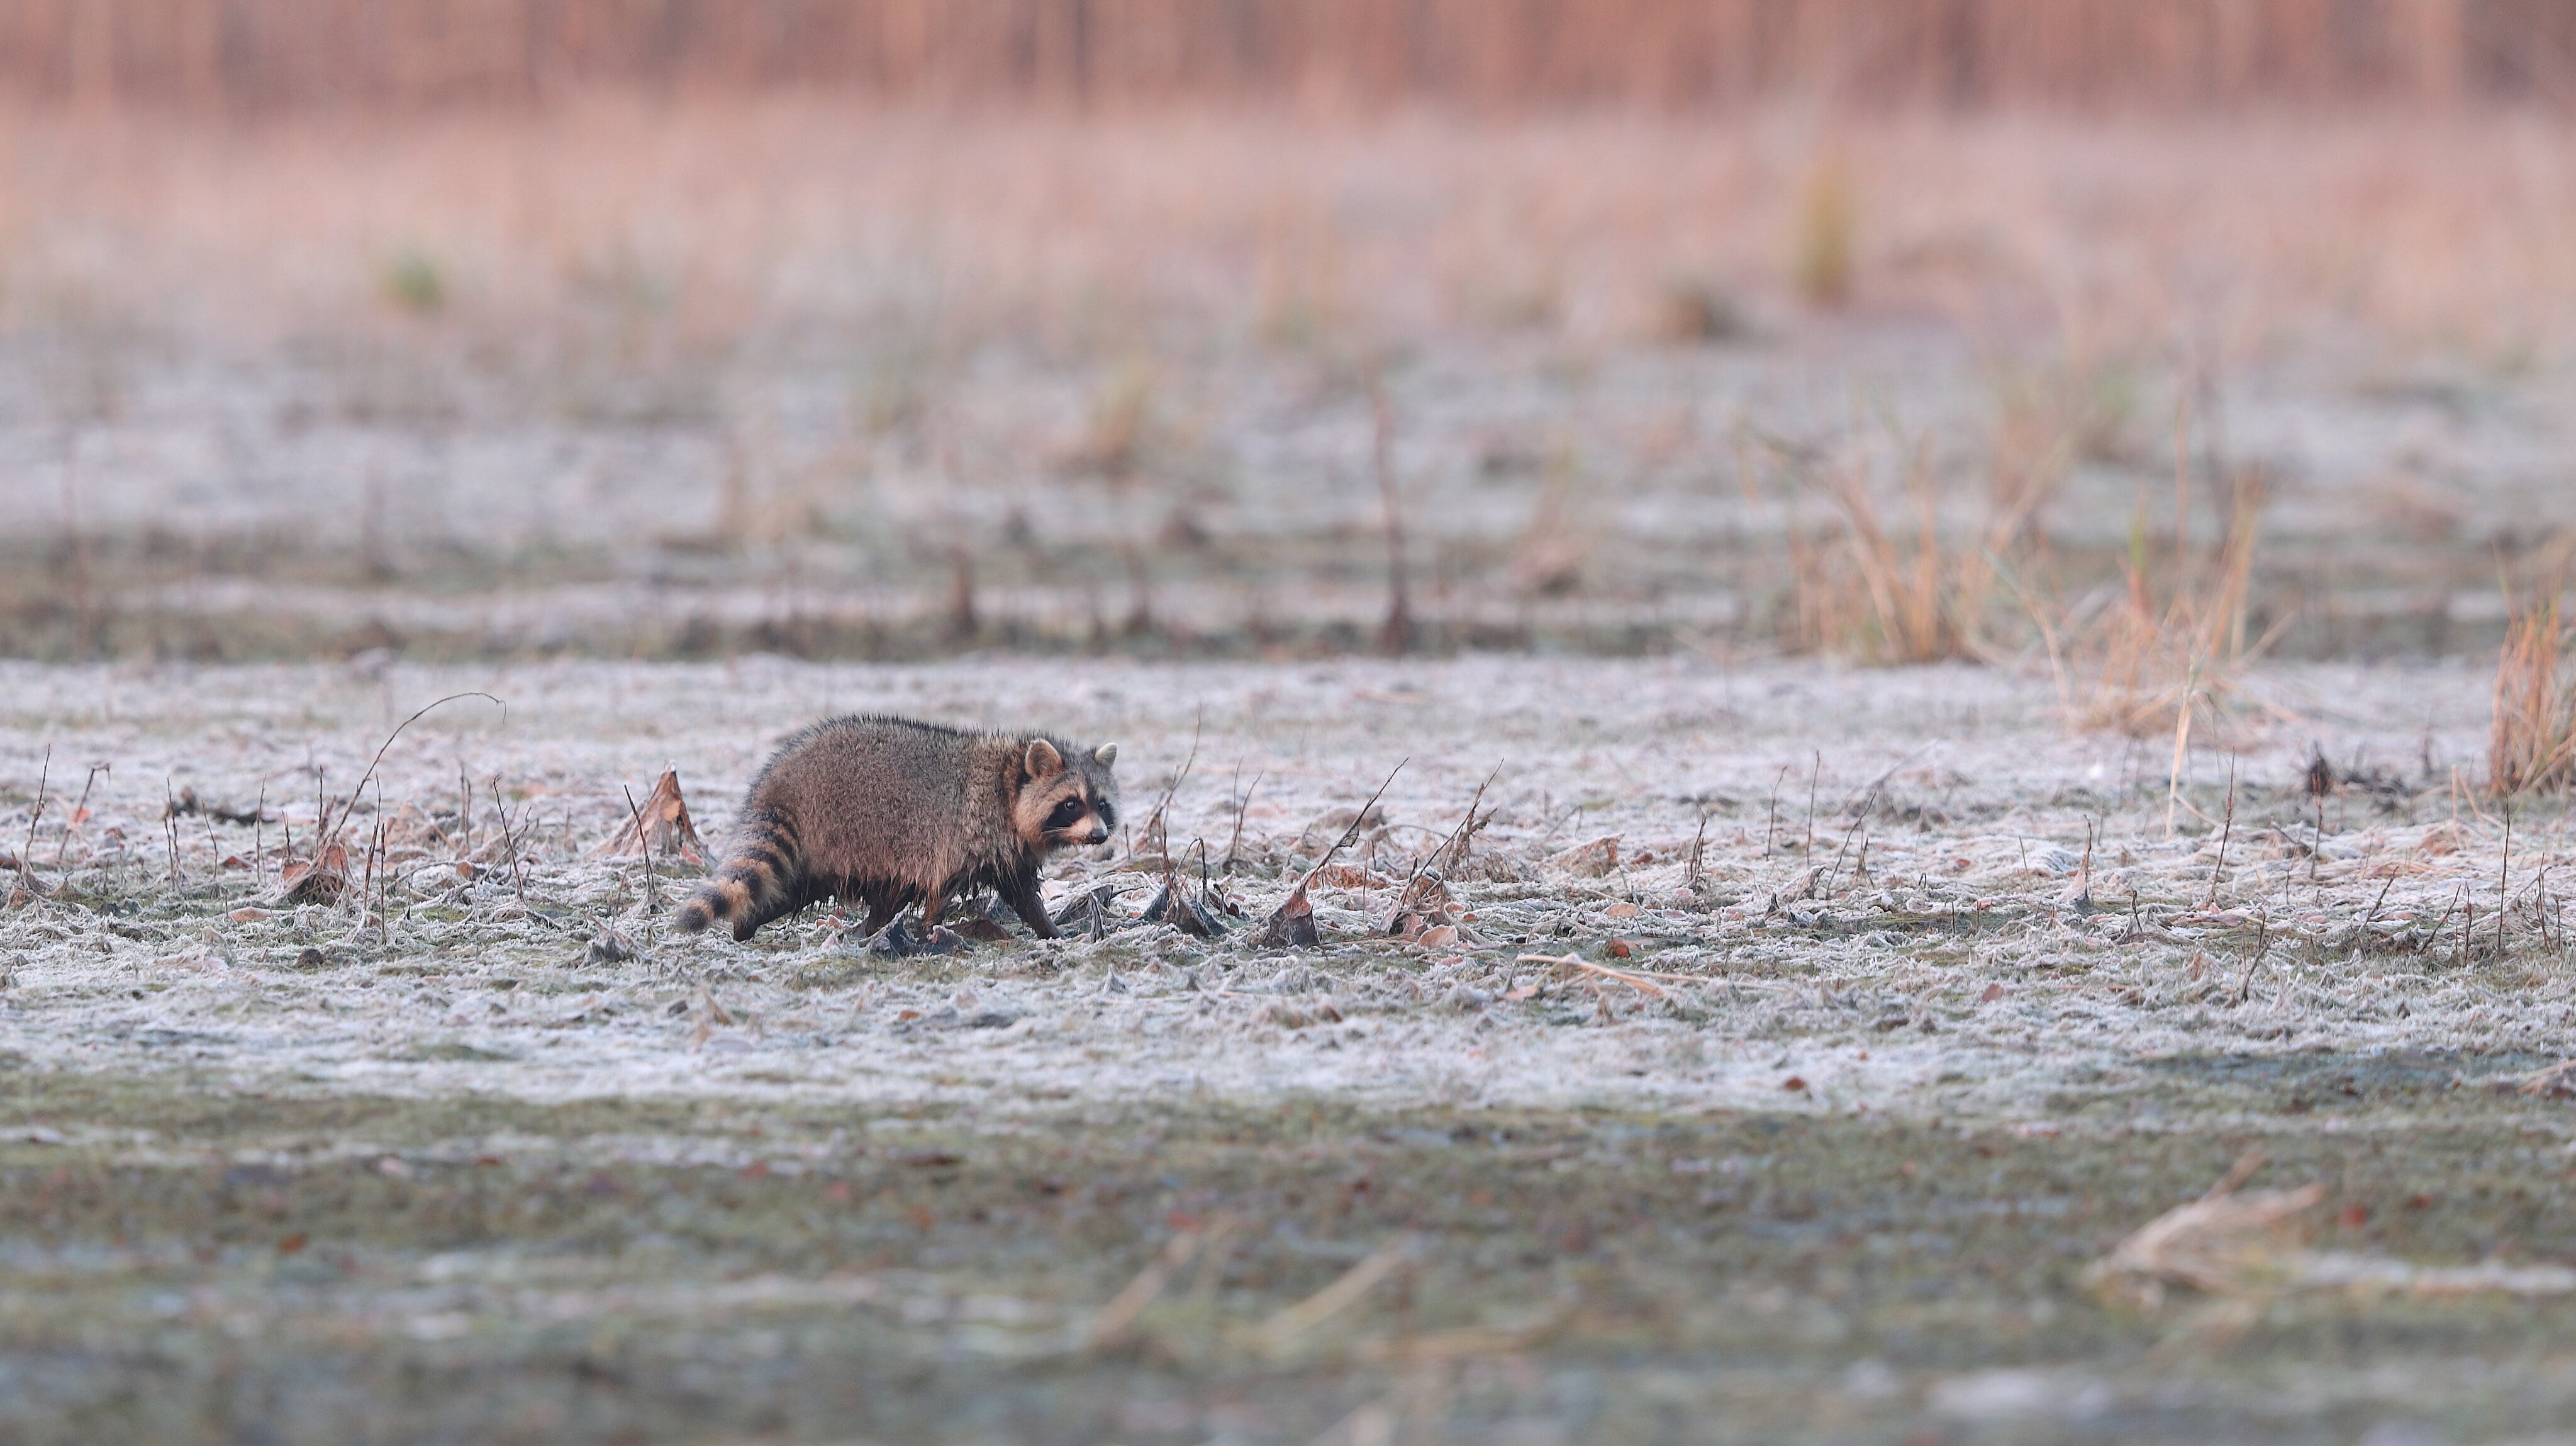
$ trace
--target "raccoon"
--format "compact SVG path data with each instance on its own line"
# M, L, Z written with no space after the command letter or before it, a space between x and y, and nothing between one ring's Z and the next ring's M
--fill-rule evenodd
M680 929L693 933L725 920L737 941L747 941L763 925L828 897L867 906L864 928L872 936L915 901L925 928L935 926L953 899L990 887L1042 938L1057 937L1037 891L1038 870L1051 849L1105 842L1118 817L1114 743L1086 750L1049 736L966 731L889 716L827 719L789 738L755 776L726 856L676 916Z

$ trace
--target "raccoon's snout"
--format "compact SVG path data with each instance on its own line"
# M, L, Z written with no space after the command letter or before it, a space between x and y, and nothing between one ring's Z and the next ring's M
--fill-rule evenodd
M1107 828L1095 825L1093 829L1083 837L1083 843L1090 845L1098 845L1106 842L1109 836Z

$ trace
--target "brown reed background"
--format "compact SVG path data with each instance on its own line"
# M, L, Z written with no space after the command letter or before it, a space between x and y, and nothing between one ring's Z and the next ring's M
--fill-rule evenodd
M664 0L661 0L0 0L0 92L31 99L206 110L518 102L595 88L718 93L788 87L892 98L1117 105L1160 102L1429 103L1503 109L1576 105L1712 106L1797 96L1850 105L2072 105L2080 107L2483 99L2555 101L2576 92L2576 5L2556 0Z

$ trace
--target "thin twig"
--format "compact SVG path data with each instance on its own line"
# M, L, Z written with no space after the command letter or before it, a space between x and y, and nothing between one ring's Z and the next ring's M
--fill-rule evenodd
M1370 813L1394 779L1409 762L1409 755L1401 760L1358 811L1352 822L1318 862L1310 868L1291 892L1292 897L1303 893L1340 852L1358 839Z
M1821 764L1821 754L1819 750L1815 753L1811 774L1810 792L1807 808L1805 835L1805 843L1802 856L1811 861L1814 848L1814 822L1817 785L1820 778Z
M2384 880L2382 888L2362 923L2365 928L2373 922L2394 882L2395 875L2392 873Z
M33 839L47 801L52 747L48 745L40 771L40 783L38 797L31 812L23 843L17 859L21 880L31 900L40 892L32 873L32 847Z
M1169 853L1167 810L1181 784L1192 770L1199 748L1204 725L1203 709L1194 730L1191 748L1182 766L1174 775L1149 816L1145 831L1151 837L1156 854Z
M516 893L523 907L527 904L525 875L515 843L515 836L506 806L500 796L500 778L496 774L489 782L487 790L493 802L504 835L505 847L512 872ZM631 789L629 795L631 807Z
M2505 957L2509 948L2508 934L2511 898L2509 884L2514 817L2511 798L2507 797L2502 804L2504 823L2499 885L2500 903L2497 920L2497 956L2499 960Z
M392 743L413 723L430 711L449 702L471 697L482 698L506 709L506 704L496 697L482 691L468 691L445 696L422 707L396 727L377 751L350 797L351 808L362 794ZM324 806L319 813L317 851L328 843L333 831L328 809ZM319 793L321 775L317 770L317 797ZM340 823L345 826L347 816L344 811Z
M646 913L652 913L658 910L657 884L649 839L642 854L647 878L647 889L645 899ZM644 826L630 788L621 783L621 789L625 796L640 840L644 838Z
M2258 943L2256 951L2241 982L2235 1003L2241 1005L2246 1002L2251 984L2268 951L2269 920L2267 911L2261 916L2258 932Z
M2219 884L2232 834L2232 821L2236 798L2236 775L2234 762L2231 758L2229 790L2220 852L2213 866L2208 892L2203 905L2204 909L2214 907Z
M55 867L61 872L73 828L81 822L94 780L99 773L110 769L108 764L98 764L91 767L73 812L67 822L63 837L57 848Z
M1266 777L1266 770L1257 772L1252 784L1238 795L1232 834L1226 856L1221 871L1230 876L1236 864L1248 806L1261 781Z

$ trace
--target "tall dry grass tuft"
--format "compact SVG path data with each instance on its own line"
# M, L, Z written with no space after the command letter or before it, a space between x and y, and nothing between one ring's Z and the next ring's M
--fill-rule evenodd
M1799 194L1791 259L1791 281L1798 295L1812 306L1835 307L1849 301L1853 287L1859 218L1850 172L1839 154L1827 154L1809 174Z
M2489 787L2498 797L2545 791L2565 791L2576 784L2576 682L2567 679L2563 666L2575 642L2562 619L2559 589L2552 587L2545 601L2513 611L2501 656L2495 688L2489 757Z
M2123 587L2107 606L2052 622L2036 613L2070 720L2077 728L2113 730L2140 737L2172 732L2179 761L2195 725L2221 721L2241 699L2244 671L2268 648L2272 635L2249 639L2252 586L2266 489L2259 471L2240 474L2231 492L2228 526L2214 557L2198 557L2181 526L2164 570L2153 568L2143 505L2133 524ZM2184 491L2176 515L2188 518L2188 491Z
M1833 652L1870 664L1918 664L1957 660L1990 660L1996 653L1994 630L2010 594L2006 561L2032 512L2048 496L2045 488L2021 488L1994 498L1973 527L1944 528L1942 486L1925 442L1914 445L1904 468L1902 505L1883 509L1864 463L1855 462L1829 475L1820 486L1833 508L1833 519L1820 536L1793 525L1790 537L1796 640L1801 649Z

